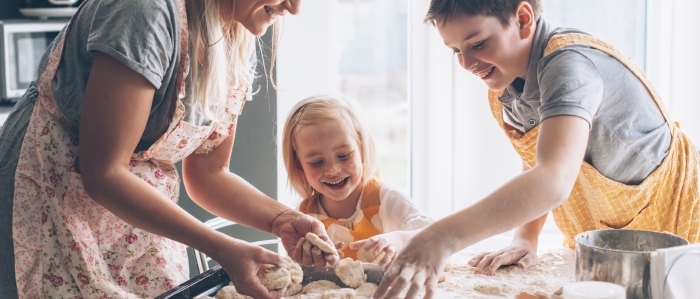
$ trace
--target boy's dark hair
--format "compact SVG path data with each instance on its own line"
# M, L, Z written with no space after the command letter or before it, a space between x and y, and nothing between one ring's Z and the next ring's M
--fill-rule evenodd
M424 22L429 23L436 26L438 22L444 23L456 17L463 15L475 16L478 15L495 16L505 26L509 24L510 20L520 2L526 2L530 4L535 15L535 19L538 20L542 12L541 0L431 0Z

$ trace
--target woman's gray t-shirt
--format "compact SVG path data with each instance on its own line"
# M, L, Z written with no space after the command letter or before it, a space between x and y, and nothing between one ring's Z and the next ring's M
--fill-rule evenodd
M83 98L95 51L106 53L143 76L156 88L146 128L136 150L146 149L164 133L168 126L175 107L176 77L180 51L180 16L176 0L92 0L84 5L71 24L66 38L61 61L52 85L55 98L62 113L75 124L79 124ZM0 292L11 297L16 294L12 233L12 202L14 190L14 176L21 145L38 93L35 82L17 103L0 130ZM183 102L186 106L188 122L201 125L203 121L198 109L192 109L190 97L186 96ZM38 74L43 73L48 56L56 48L52 43L40 63Z
M551 28L547 22L540 18L534 38L526 80L518 79L508 86L499 100L503 103L504 121L522 132L528 132L547 118L560 115L570 115L585 119L590 125L589 137L584 159L600 173L609 179L629 185L639 184L660 165L667 153L671 139L670 130L659 109L641 81L618 60L600 51L581 45L572 45L561 48L543 58L543 52L550 37L555 34L580 31L562 28Z

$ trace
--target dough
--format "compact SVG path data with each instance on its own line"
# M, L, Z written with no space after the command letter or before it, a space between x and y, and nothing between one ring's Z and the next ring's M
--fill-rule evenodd
M237 291L233 285L229 285L219 290L215 296L218 299L252 299L254 298L248 296L237 293Z
M505 296L509 294L513 291L510 286L503 283L498 283L478 282L473 285L474 290L484 293Z
M362 266L362 262L358 261L354 261L350 258L346 258L337 263L334 269L335 273L341 280L344 284L352 288L356 288L365 283L366 275Z
M378 287L375 283L366 282L356 289L357 295L357 296L361 296L371 298L378 288Z
M303 272L301 267L289 257L284 257L285 263L284 263L278 267L270 264L263 265L258 272L258 276L262 284L269 290L273 290L283 288L295 284L300 284L303 279Z
M333 290L329 290L323 293L322 297L320 298L325 299L354 299L356 295L357 292L353 289L347 288L341 288L343 289Z
M293 283L287 290L285 293L285 297L293 296L302 291L303 287L304 286L300 283Z
M292 282L292 284L299 284L302 282L303 278L303 271L300 265L294 261L291 257L287 256L283 258L289 263L288 269L290 273L290 277Z
M326 280L317 280L319 281L314 281L307 284L302 290L302 294L308 294L313 293L322 294L324 291L336 289L341 289L338 285L333 282Z
M269 290L273 290L283 288L288 286L292 284L290 271L284 267L278 267L270 264L262 265L258 273L258 276L263 286L264 286Z
M305 238L311 242L312 244L320 249L324 252L336 255L338 255L336 248L330 245L324 241L317 235L313 233L310 232L305 235Z
M287 298L290 299L322 299L322 294L313 293L311 294L300 294Z

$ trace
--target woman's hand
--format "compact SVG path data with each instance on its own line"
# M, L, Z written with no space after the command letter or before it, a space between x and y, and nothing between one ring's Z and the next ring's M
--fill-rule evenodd
M367 239L354 242L349 244L350 249L358 250L358 256L364 256L368 258L370 262L377 263L380 267L387 268L394 260L399 250L403 247L410 237L407 232L399 231L380 234Z
M284 294L287 288L269 291L262 285L257 275L259 270L263 264L270 264L278 266L285 263L284 259L277 254L262 247L249 244L229 237L225 237L226 241L220 246L220 248L212 258L218 262L226 271L234 285L238 293L250 296L254 298L273 299L281 298Z
M297 211L290 210L284 212L274 221L272 231L276 235L280 237L283 245L289 256L294 260L306 266L314 266L318 268L326 267L326 265L335 265L340 259L340 255L335 255L322 252L319 248L313 246L304 237L306 233L311 232L317 235L323 240L332 246L332 242L326 233L324 225L318 220L312 217ZM343 244L340 242L334 246L337 248L342 248Z
M499 251L490 253L488 252L480 254L471 259L468 263L471 266L476 267L474 273L480 274L491 275L495 274L496 270L505 265L516 264L522 269L526 269L536 264L538 260L537 255L537 244L521 239L514 239L511 245Z
M377 299L390 298L398 298L398 296L407 286L408 288L405 298L410 299L415 298L419 290L425 285L426 291L425 298L433 298L441 272L450 254L448 249L449 241L425 230L411 239L397 257L386 272L373 298ZM430 244L430 250L426 250L426 244Z

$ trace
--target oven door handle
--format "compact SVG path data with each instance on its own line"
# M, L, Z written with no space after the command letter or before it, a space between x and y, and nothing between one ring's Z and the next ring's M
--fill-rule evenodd
M55 5L71 5L79 1L77 0L49 0L49 2Z

